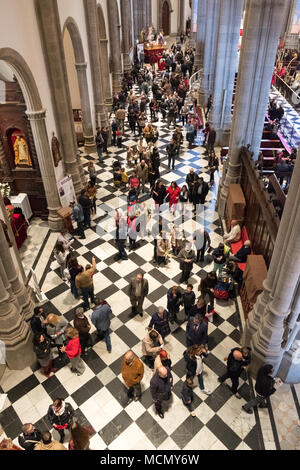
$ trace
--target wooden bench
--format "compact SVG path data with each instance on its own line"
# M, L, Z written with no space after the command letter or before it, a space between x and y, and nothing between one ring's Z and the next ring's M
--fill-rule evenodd
M281 148L282 146L282 142L278 139L274 140L266 139L262 139L260 144L260 148Z

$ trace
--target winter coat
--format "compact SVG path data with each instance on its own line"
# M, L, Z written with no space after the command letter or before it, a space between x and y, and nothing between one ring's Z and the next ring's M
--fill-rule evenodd
M23 433L18 438L18 442L21 447L26 450L34 450L35 446L37 442L41 441L42 435L42 433L37 429L35 429L33 433L28 435Z
M55 440L54 440L47 444L42 443L44 442L39 442L39 443L35 445L34 450L39 451L52 451L63 450L67 450L67 449L64 445L59 442Z
M256 380L255 389L258 394L262 396L267 397L274 393L276 390L274 387L274 378L269 375L265 375L262 371L262 369L259 369Z
M158 331L161 335L163 339L166 336L171 332L169 324L169 312L166 310L164 310L162 319L159 315L158 312L153 315L149 324L149 327L154 327L156 331Z
M203 321L198 324L198 328L195 332L195 327L193 319L193 317L191 317L188 321L186 329L186 333L188 345L201 344L207 344L208 323L207 325L207 323Z
M190 312L190 311L193 306L195 302L195 298L196 298L195 294L192 290L191 292L185 292L183 293L183 297L184 307L186 311Z
M167 308L170 313L178 313L180 304L181 304L182 298L182 294L181 292L177 292L177 294L175 298L173 296L172 289L171 287L168 291L167 296Z
M232 375L240 375L243 369L243 365L244 367L246 365L244 361L240 360L236 360L233 355L234 351L241 351L241 349L239 348L233 348L230 353L227 360L227 369L229 374Z
M180 264L180 269L184 271L191 271L193 267L193 262L195 261L196 257L194 250L189 250L191 251L187 252L184 247L180 252L178 256L178 257ZM192 260L193 261L188 263L183 260L186 259Z
M131 364L132 365L127 365L125 359L123 359L122 364L121 370L123 379L127 387L132 387L132 386L140 383L143 377L144 373L144 366L141 360L137 357L136 356Z
M157 195L152 192L152 196L154 200L158 205L162 205L166 196L166 188L163 184L159 189L158 186L159 185L155 186L154 190L157 194Z
M168 240L163 238L159 237L157 241L157 248L156 252L158 257L163 257L165 256L165 252L169 250L170 248L170 244Z
M183 401L183 402L186 406L188 403L193 401L193 396L194 396L192 387L190 387L185 383L184 382L183 387L181 393L181 397Z
M155 374L156 370L160 367L165 367L171 370L172 368L171 366L172 364L171 360L168 354L168 358L162 361L159 354L158 354L155 359L154 363L154 367L153 374Z
M74 321L74 328L76 328L78 330L79 334L79 338L80 340L84 340L88 338L90 329L89 327L90 325L88 320L86 317L82 318L80 318L76 317Z
M45 334L45 325L41 324L44 319L44 317L42 316L36 316L36 315L31 318L30 325L34 335L38 335Z
M50 361L51 351L51 340L45 337L43 342L38 344L39 345L34 345L34 351L36 355L38 360L46 360L48 357Z
M81 349L79 337L75 337L77 338L70 339L66 347L65 351L69 359L71 359L73 358L81 355Z
M171 396L171 391L173 380L172 375L169 369L167 369L168 374L166 379L161 378L159 375L158 369L156 372L153 376L150 382L150 390L152 397L154 401L159 401L168 400Z
M142 354L145 356L150 356L155 357L157 353L161 350L161 345L163 345L163 340L161 335L159 334L155 345L154 341L149 336L150 331L147 331L145 338L142 341ZM160 346L156 345L159 344Z
M93 312L91 318L92 324L96 327L98 331L105 331L109 329L110 325L110 315L112 312L110 307L107 303L96 308Z
M50 405L48 409L47 416L52 426L55 427L54 425L58 426L62 426L66 424L70 425L74 414L74 410L71 404L69 403L65 403L65 409L63 414L59 416L54 413L53 409L53 405Z
M195 356L194 358L190 357L187 351L187 350L183 353L184 357L185 361L186 361L187 377L193 377L196 375L197 367L197 359ZM202 356L207 357L207 354L201 354L200 356L201 366L199 374L200 373L201 374L203 370Z
M146 163L143 168L141 165L142 164L138 164L135 169L137 174L137 176L141 181L144 185L147 182L148 178L148 166Z
M169 188L167 190L167 194L169 194L170 195L169 206L175 205L178 203L179 199L180 192L180 188L178 185L174 190L170 185Z
M54 341L56 345L60 345L62 346L66 338L65 336L65 332L68 326L68 324L64 317L61 316L58 324L57 325L53 325L47 324L46 327L46 331L48 336ZM57 335L58 331L63 331L64 333L58 336Z

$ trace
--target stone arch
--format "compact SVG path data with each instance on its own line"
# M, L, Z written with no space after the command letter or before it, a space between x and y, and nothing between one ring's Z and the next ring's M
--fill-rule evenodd
M33 75L28 65L21 55L16 51L10 48L0 48L0 59L6 62L11 68L18 81L24 97L27 110L26 111L30 124L37 154L40 169L45 191L49 213L48 220L50 229L55 230L60 230L62 222L57 213L57 211L61 206L56 185L52 183L56 181L53 160L49 143L47 131L45 123L46 111L43 107L39 92Z
M171 14L173 11L171 0L158 0L158 29L161 30L163 25L162 26L163 20L162 18L163 6L165 2L168 4L169 10L169 36L171 33Z
M110 71L108 51L108 47L107 30L104 16L102 8L100 4L97 4L97 30L99 46L99 56L101 67L101 75L103 87L104 97L104 101L108 111L112 110L111 109L112 101L112 97L110 81Z
M78 83L82 114L82 121L84 142L85 150L88 154L96 151L92 120L90 101L87 76L87 64L85 60L85 56L80 32L76 22L72 17L68 17L65 22L63 27L62 34L63 39L67 29L70 36L73 48L75 60L75 66L77 73L77 79Z

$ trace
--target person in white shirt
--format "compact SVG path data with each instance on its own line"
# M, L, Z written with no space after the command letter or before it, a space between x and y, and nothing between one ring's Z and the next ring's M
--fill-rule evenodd
M241 240L241 228L237 220L232 220L231 223L231 231L228 233L225 232L224 237L223 237L226 244L235 243Z

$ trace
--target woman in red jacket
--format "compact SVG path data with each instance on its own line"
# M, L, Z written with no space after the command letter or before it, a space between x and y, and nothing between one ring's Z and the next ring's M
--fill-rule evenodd
M175 181L172 181L167 191L168 196L169 194L169 204L170 208L172 208L174 212L176 211L176 207L179 200L180 192L180 188Z
M79 338L79 333L77 329L69 327L66 332L67 337L70 339L67 345L60 348L61 352L65 352L70 360L71 364L71 371L78 375L82 375L85 369L85 365L80 356L81 354L81 348Z

